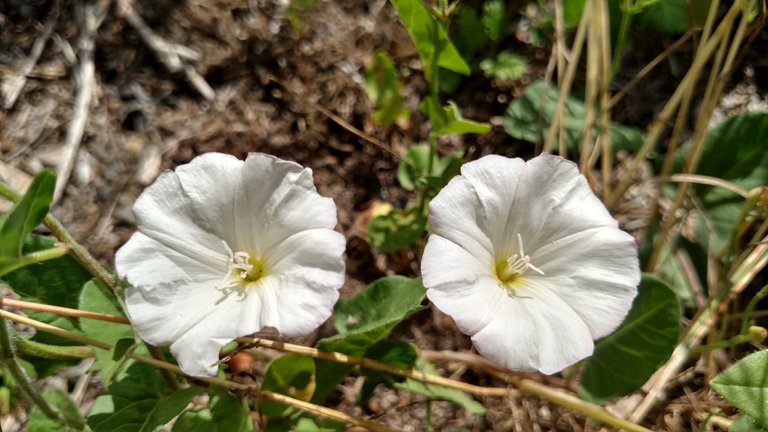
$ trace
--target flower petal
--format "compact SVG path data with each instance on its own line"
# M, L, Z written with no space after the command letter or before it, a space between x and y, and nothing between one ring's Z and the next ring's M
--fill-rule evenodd
M535 251L531 258L546 275L530 275L532 279L546 280L550 289L576 311L587 324L594 339L607 335L620 325L629 309L636 294L641 275L633 237L617 228L602 227L587 230L559 239Z
M244 162L231 155L218 153L207 153L194 158L188 163L177 167L175 171L184 195L188 197L191 205L200 216L197 221L202 227L218 237L230 243L233 239L225 237L234 222L234 203L236 199L243 199L234 195L240 191L240 176L236 174L242 170Z
M480 259L453 242L438 235L432 234L429 239L423 255L422 264L422 275L424 286L428 288L427 295L437 308L453 317L462 332L473 335L495 318L494 312L498 300L504 293L491 271L491 260Z
M261 254L264 250L297 232L318 228L334 229L337 222L335 205L332 199L323 197L318 194L313 182L311 169L303 168L295 163L281 160L272 156L258 153L250 153L241 171L242 179L235 203L235 239L258 239L260 249L253 252ZM244 249L253 245L236 243L233 248Z
M192 199L183 191L183 187L177 174L172 171L166 171L160 175L154 183L144 190L137 200L133 209L138 221L139 230L147 236L152 238L166 247L212 268L218 268L220 263L228 257L220 237L215 234L211 224L205 216L200 213Z
M590 355L594 347L591 335L586 325L574 311L545 285L533 282L515 289L514 296L495 297L497 304L493 320L471 338L482 355L513 370L537 370L547 374L555 373Z
M617 227L616 223L600 200L594 195L584 176L580 175L576 164L563 158L547 154L543 154L528 161L520 176L520 184L513 200L515 209L510 211L504 233L501 238L505 239L507 246L516 249L516 235L521 233L527 253L533 251L549 243L572 234L592 228L604 226Z

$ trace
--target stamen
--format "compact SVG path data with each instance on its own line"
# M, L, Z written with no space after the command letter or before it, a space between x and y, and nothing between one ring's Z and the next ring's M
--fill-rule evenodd
M507 264L510 271L519 274L524 274L529 269L542 275L546 274L544 272L532 264L530 256L525 254L521 235L518 233L517 235L519 254L514 254L507 259Z

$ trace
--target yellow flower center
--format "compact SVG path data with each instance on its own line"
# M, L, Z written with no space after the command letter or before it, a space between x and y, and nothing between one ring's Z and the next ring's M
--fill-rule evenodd
M256 256L252 256L248 252L240 251L233 253L229 246L224 242L226 249L229 254L228 269L221 282L218 288L223 290L227 290L234 287L244 289L263 278L267 271L267 266L266 262L263 258Z
M511 255L502 254L502 257L495 262L495 273L497 278L502 286L507 289L511 289L521 276L525 274L529 269L535 272L543 275L544 272L532 264L530 256L526 255L524 251L521 235L517 233L518 247L518 252Z

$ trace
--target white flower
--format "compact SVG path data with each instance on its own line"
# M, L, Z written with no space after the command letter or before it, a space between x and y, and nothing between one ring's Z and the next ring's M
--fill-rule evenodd
M423 281L429 298L437 308L453 317L461 331L471 336L477 350L484 356L512 370L538 370L546 374L552 374L590 355L594 349L593 340L609 334L622 322L636 294L640 276L636 246L632 236L622 231L572 163L560 157L545 154L527 161L491 155L463 165L461 172L431 201L429 219L432 229L422 260Z
M337 220L334 202L317 194L310 169L263 154L251 153L244 162L228 154L208 153L161 175L137 200L134 207L139 230L116 254L117 273L133 285L126 290L127 312L135 329L142 338L153 345L169 345L184 373L198 376L216 374L219 349L234 338L256 332L265 327L274 327L286 336L306 335L329 317L344 280L345 237L334 230Z

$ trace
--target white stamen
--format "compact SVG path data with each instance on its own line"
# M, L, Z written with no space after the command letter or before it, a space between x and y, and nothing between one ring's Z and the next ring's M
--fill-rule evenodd
M530 256L526 255L524 252L522 239L519 233L517 235L519 251L519 254L514 254L507 259L507 265L509 266L509 270L514 273L523 274L529 269L530 269L544 276L544 272L532 264Z

